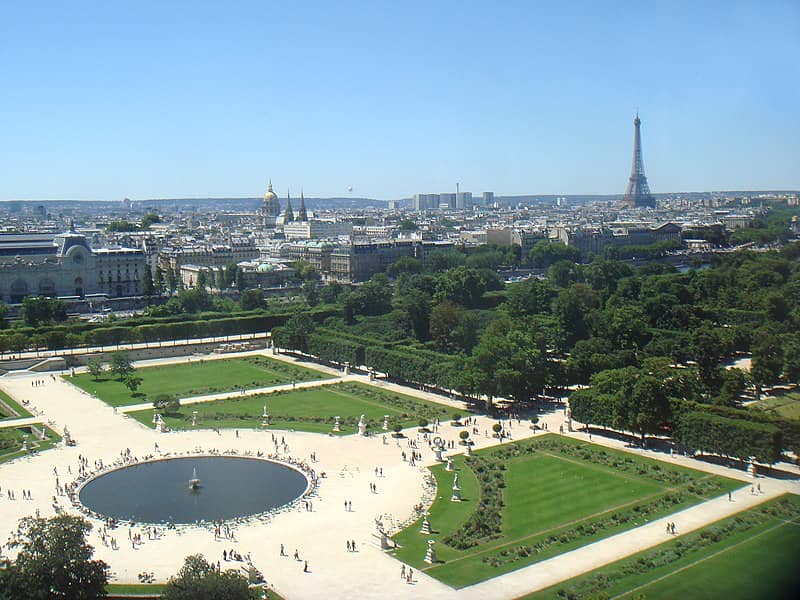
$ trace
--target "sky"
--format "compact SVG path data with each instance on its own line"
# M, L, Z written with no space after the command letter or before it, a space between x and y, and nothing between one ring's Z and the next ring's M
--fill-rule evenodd
M278 193L394 199L420 193L464 190L499 194L612 194L624 192L630 170L634 113L640 113L645 170L653 192L747 189L800 189L800 4L799 0L606 2L379 0L322 2L280 1L33 1L0 0L0 199L93 199L260 196L271 178Z

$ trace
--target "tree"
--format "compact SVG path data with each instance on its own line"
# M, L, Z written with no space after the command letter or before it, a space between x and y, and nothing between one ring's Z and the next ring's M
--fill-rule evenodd
M143 296L152 296L154 292L153 278L151 269L150 265L147 261L144 267L142 279L142 288L141 288Z
M407 293L395 298L394 305L406 314L414 336L420 341L426 341L429 337L430 317L431 313L430 298L425 292L415 288L411 288Z
M402 219L399 224L399 230L404 232L417 231L419 227L415 222L409 219Z
M307 280L302 287L302 293L307 303L310 307L314 307L319 303L320 297L318 284L316 280Z
M760 387L776 383L781 373L784 361L783 350L779 342L778 330L772 326L767 326L758 331L755 335L751 348L752 353L751 372L754 383Z
M720 391L714 400L714 404L733 407L739 407L741 396L745 389L747 384L747 377L744 371L737 368L731 368L723 371L721 379L722 383Z
M464 264L466 259L464 254L456 250L434 250L427 255L425 259L425 268L430 271L439 272L447 270Z
M98 358L93 358L88 361L87 365L87 369L89 373L96 382L103 376L104 370L101 360Z
M106 232L132 232L137 230L137 224L131 223L124 219L118 219L110 222L106 227Z
M153 274L152 280L154 292L158 295L163 294L165 286L163 269L162 271L160 265L157 265Z
M4 302L0 301L0 329L5 329L8 324L6 320L6 316L8 312L8 307Z
M263 291L259 289L253 289L249 290L246 290L242 292L239 299L239 303L242 310L247 311L258 309L264 307L264 298Z
M652 376L639 374L633 369L625 369L628 378L623 389L619 390L616 395L615 420L615 426L619 429L624 429L640 434L643 444L645 440L645 435L658 433L660 429L668 420L670 413L669 403L662 387L660 380Z
M134 371L129 355L126 351L117 351L110 354L110 371L116 376L118 380L123 380Z
M559 293L554 302L554 312L565 335L567 345L572 346L577 340L589 338L589 324L588 313L600 305L600 298L596 292L584 284L573 284Z
M87 543L86 538L93 526L82 517L61 515L49 519L28 517L21 520L19 525L17 539L11 546L19 548L18 555L5 574L0 575L0 595L9 598L23 598L31 600L48 600L52 598L67 598L73 600L87 600L106 597L105 587L108 581L109 566L101 560L91 560L94 553L93 547Z
M56 299L39 296L35 297L29 296L23 299L21 313L22 318L26 325L33 326L54 321L58 322L66 320L67 316L66 311L66 306L63 301Z
M387 274L392 277L396 277L402 273L416 274L422 272L422 262L417 258L405 256L400 258L389 265L386 270Z
M435 306L430 310L429 323L430 335L438 350L451 353L464 352L470 352L477 342L477 317L460 306L449 301L443 301Z
M288 319L284 326L273 329L272 336L274 341L277 346L292 350L296 350L304 353L308 352L308 345L309 335L313 333L315 325L310 316L306 313L298 313Z
M344 288L340 283L332 282L325 285L321 288L319 293L321 302L325 304L333 304L337 302L339 296L342 292Z
M206 290L207 285L208 281L208 277L205 269L200 268L198 271L196 285L196 289Z
M569 246L559 242L551 242L547 240L540 240L533 246L528 255L528 259L536 268L547 268L556 262L564 260L572 262L577 262L580 258L580 252L577 248Z
M442 274L438 282L434 298L436 302L450 301L468 308L476 308L487 286L478 271L464 266L460 266L449 270Z
M509 285L507 289L506 302L501 306L511 317L518 317L541 313L546 313L550 311L555 292L549 283L532 277L520 283Z
M691 332L691 348L692 356L697 363L701 380L708 390L719 390L719 369L721 341L711 322L705 321Z
M205 600L252 600L256 597L255 592L251 592L248 587L248 580L236 570L230 569L220 572L199 553L185 558L184 564L178 574L170 579L161 593L161 600L195 600L201 598Z
M167 270L166 274L165 279L166 286L170 293L174 293L178 286L178 281L174 269L170 266Z
M124 378L123 382L126 387L134 394L140 386L143 380L141 377L130 374Z
M140 225L142 229L149 229L152 224L158 223L162 222L158 214L153 212L148 212L150 213L145 214L141 220Z

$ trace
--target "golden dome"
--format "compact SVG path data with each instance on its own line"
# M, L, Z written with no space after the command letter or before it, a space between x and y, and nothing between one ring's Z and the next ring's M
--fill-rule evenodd
M265 203L270 202L270 203L277 199L277 195L273 191L271 180L270 180L267 191L263 197Z

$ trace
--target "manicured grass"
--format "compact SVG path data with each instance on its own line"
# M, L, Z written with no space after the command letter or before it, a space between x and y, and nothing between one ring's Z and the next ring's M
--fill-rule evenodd
M27 455L21 449L25 435L28 435L28 450L27 454L44 451L53 447L61 440L61 436L49 427L39 424L47 428L47 440L42 441L37 436L33 435L29 426L13 428L12 427L0 429L0 463L6 462Z
M528 596L523 600L576 599L606 597L662 599L683 598L706 598L710 600L720 598L783 598L796 597L800 580L796 567L796 551L800 544L800 497L785 495L779 498L676 540L668 542Z
M261 356L253 356L243 358L204 360L200 359L187 363L135 369L136 376L142 377L142 382L135 395L121 382L109 375L97 381L88 373L69 376L65 379L113 406L122 406L151 401L158 395L181 398L242 389L249 389L306 381L328 379L332 377L322 372Z
M751 409L763 410L784 418L800 420L800 393L796 392L791 392L780 396L759 401L751 406Z
M25 409L22 405L18 403L8 395L2 391L0 391L0 420L23 418L32 416L30 412ZM4 404L8 406L12 411L7 410ZM16 415L12 414L16 411Z
M461 587L482 581L632 528L740 486L739 482L568 439L546 435L538 438L478 452L475 459L455 458L461 482L474 482L469 508L450 502L452 475L439 466L432 468L439 490L431 511L431 523L436 534L429 536L418 534L421 519L394 537L401 548L395 551L396 557L453 587ZM492 488L502 491L502 505L492 505L495 500L481 496L476 504L474 493L482 493L474 468L480 470L479 476L488 479ZM463 534L475 530L473 522L492 522L492 506L501 514L499 531ZM428 537L435 540L440 564L428 565L423 562ZM472 547L455 547L465 539L472 539ZM487 471L486 460L497 466ZM472 512L480 511L473 520Z
M363 384L349 382L250 396L245 396L218 401L182 405L178 413L164 414L163 418L169 428L175 430L191 429L192 412L196 410L198 414L198 427L209 428L261 428L261 418L265 403L270 414L270 429L289 429L320 433L331 433L335 415L341 417L341 435L356 433L359 416L364 413L371 433L386 433L382 429L384 415L389 415L389 427L399 424L405 427L417 424L422 416L431 422L437 416L444 421L453 410L443 405ZM149 409L128 414L146 425L152 427L153 410Z

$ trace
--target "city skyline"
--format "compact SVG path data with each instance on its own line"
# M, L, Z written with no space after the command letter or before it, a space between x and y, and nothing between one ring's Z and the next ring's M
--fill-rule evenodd
M510 2L498 7L444 3L404 5L401 9L354 3L332 9L315 3L296 7L241 2L222 13L212 4L107 6L85 3L75 8L11 5L2 8L0 54L4 92L0 102L2 184L0 200L99 200L186 197L254 197L262 194L271 176L280 193L303 186L307 197L410 198L414 193L451 191L459 181L463 190L494 191L500 196L531 194L623 194L630 167L630 123L638 108L645 140L647 174L653 193L714 190L800 189L800 164L794 142L800 133L797 101L800 96L800 7L778 1L757 5L746 2L648 8L643 14L634 3L616 3L616 10L575 2L562 9ZM770 35L753 43L750 32L768 30Z

